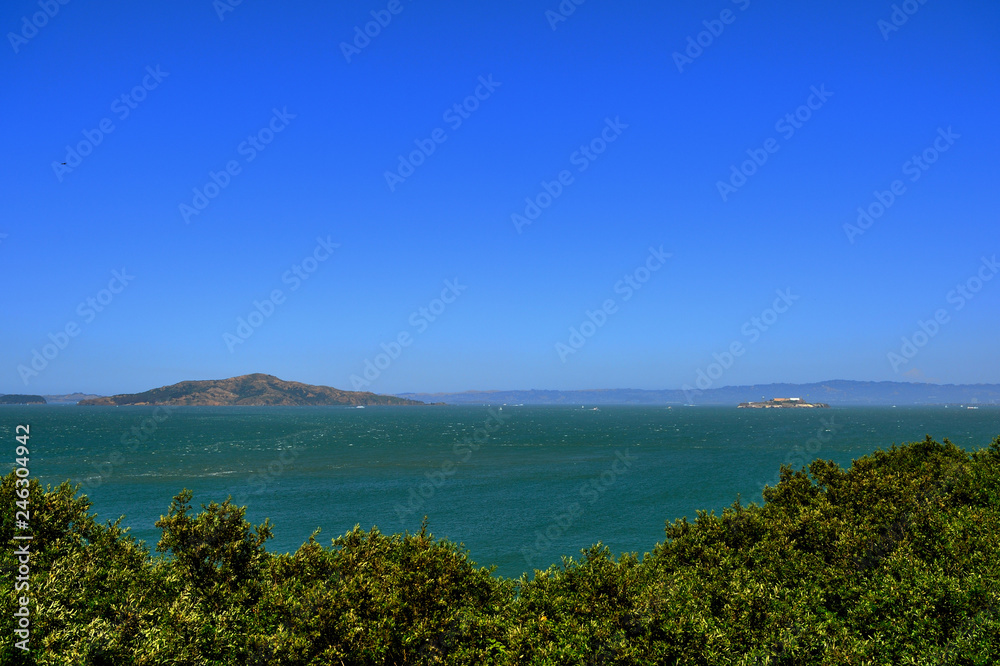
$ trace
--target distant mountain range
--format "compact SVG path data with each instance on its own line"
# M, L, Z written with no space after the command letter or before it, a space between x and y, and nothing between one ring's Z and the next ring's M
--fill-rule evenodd
M858 405L916 405L959 404L1000 405L1000 384L965 385L837 380L806 384L782 383L714 388L702 391L621 389L472 391L448 393L403 393L392 396L363 392L344 391L329 387L287 382L267 374L252 374L223 380L189 381L136 394L124 394L107 397L81 393L39 396L6 396L8 403L25 404L23 398L41 399L50 404L116 405L414 405L430 403L465 404L603 405L733 405L782 397L797 397L809 402L824 403L835 406Z
M252 374L221 380L187 381L135 394L123 394L82 400L77 404L84 405L125 406L138 405L205 406L318 406L341 405L361 406L372 405L423 405L418 401L392 396L378 395L373 393L344 391L329 387L284 381L274 376L263 374Z
M860 405L1000 404L1000 384L951 385L893 382L875 382L835 380L825 382L805 384L780 383L744 386L729 386L685 393L681 390L604 389L567 391L549 390L473 391L453 393L403 393L397 395L408 399L456 404L609 405L731 405L780 397L797 397L807 401L839 406Z
M53 395L47 395L43 396L48 404L70 405L75 404L83 400L104 397L96 394L74 393L73 394Z

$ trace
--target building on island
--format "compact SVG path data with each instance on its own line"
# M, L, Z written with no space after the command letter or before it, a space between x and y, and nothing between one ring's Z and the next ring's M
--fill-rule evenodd
M811 403L805 402L800 398L772 398L771 400L759 402L746 402L738 404L738 408L829 408L829 405L824 403Z

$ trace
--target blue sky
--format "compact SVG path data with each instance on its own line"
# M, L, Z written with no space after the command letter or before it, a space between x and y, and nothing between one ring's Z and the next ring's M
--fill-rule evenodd
M422 2L158 3L13 0L0 10L5 132L0 229L0 393L133 392L178 381L267 372L286 379L387 393L502 388L680 388L711 368L715 385L834 379L970 382L1000 382L1000 284L990 259L999 253L997 185L1000 6L985 0L910 2L895 15L891 2L563 3L563 21L556 0L495 3ZM276 291L281 294L270 315L239 326ZM876 191L888 206L862 230L857 208L880 212ZM652 262L649 248L671 257Z

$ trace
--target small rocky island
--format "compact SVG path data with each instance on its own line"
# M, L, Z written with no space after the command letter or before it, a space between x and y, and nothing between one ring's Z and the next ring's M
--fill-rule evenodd
M0 405L20 405L43 404L47 404L45 398L39 395L5 394L7 395L0 395Z
M739 404L737 408L754 408L758 409L775 408L830 408L829 404L821 403L809 403L805 402L800 398L774 398L770 400L761 402L744 402Z

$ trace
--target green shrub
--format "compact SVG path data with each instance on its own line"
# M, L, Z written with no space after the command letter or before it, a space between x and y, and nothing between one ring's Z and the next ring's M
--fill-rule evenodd
M777 486L764 488L762 505L736 503L722 511L666 524L665 540L641 558L634 554L615 556L600 543L529 577L508 581L473 563L462 545L432 537L425 523L417 534L387 535L355 528L323 548L314 535L294 553L275 555L264 550L271 526L248 524L243 506L211 502L194 515L189 490L177 495L157 525L163 531L154 556L116 523L97 524L87 499L66 483L54 489L28 484L32 516L32 652L25 655L6 638L0 650L1 664L167 665L614 664L794 665L799 664L994 664L1000 662L1000 439L972 453L930 439L865 455L846 470L821 459L798 471L783 466ZM0 560L8 572L14 564L15 475L0 480L0 536L8 545ZM2 596L3 635L12 636L15 593L10 575L4 575Z

